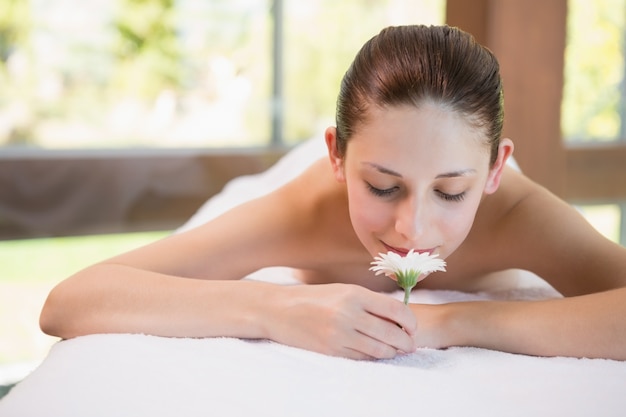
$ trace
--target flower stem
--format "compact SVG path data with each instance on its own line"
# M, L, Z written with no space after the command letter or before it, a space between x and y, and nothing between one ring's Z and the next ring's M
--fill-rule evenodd
M410 295L411 291L412 288L408 287L405 287L404 290L404 304L407 305L408 305Z

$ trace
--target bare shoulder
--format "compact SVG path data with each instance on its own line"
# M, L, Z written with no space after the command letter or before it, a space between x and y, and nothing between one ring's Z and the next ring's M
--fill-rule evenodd
M544 278L565 295L574 295L600 291L626 285L626 249L610 241L598 233L574 207L513 169L507 169L500 188L497 192L485 198L477 214L475 224L464 246L465 260L482 258L489 271L513 268L529 270Z
M324 246L320 241L322 232L330 230L341 223L329 216L332 211L341 211L341 189L334 182L330 168L323 160L314 163L300 175L272 192L244 203L229 210L200 226L182 233L173 235L135 251L120 255L108 261L130 265L144 269L187 277L213 279L239 279L256 270L270 266L307 267L314 262L314 258Z
M315 259L310 259L300 264L302 268L311 267L323 268L333 265L348 264L356 261L361 262L366 252L354 232L350 219L348 205L348 199L345 185L337 182L332 172L329 162L325 157L314 164L282 191L286 195L285 200L290 201L294 208L297 208L298 216L297 222L299 232L292 237L298 240L299 246L316 254Z

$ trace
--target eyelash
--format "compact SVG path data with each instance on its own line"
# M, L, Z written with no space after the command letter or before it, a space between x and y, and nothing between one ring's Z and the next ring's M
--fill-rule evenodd
M450 194L444 193L440 191L436 191L438 195L442 198L447 201L454 202L458 202L462 201L465 197L465 192L462 192L458 194Z
M394 187L387 189L381 189L374 187L370 184L366 183L369 191L373 194L378 197L387 197L391 195L397 191L398 187ZM439 191L435 191L439 196L446 201L453 202L459 202L464 200L465 196L465 192L457 194L449 194Z
M399 187L394 187L387 189L379 189L375 187L368 183L366 183L369 191L373 194L378 197L385 197L389 196L395 192L398 188Z

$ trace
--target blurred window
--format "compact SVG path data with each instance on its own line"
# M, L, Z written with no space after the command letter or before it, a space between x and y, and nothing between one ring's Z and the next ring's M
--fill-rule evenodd
M293 142L315 135L323 125L332 122L339 81L360 45L385 25L413 23L443 23L445 0L348 0L339 2L332 0L176 0L0 0L0 143L0 147L29 147L45 149L155 147L221 147L266 145L274 138L274 142Z
M626 0L568 0L567 32L565 56L564 81L561 121L563 137L566 144L572 146L590 146L606 144L626 145L626 69L624 56L626 51ZM579 207L584 215L599 231L612 240L626 245L625 200L580 203Z
M564 73L565 79L562 108L562 131L566 143L623 141L626 137L626 91L624 57L625 43L626 0L568 0L567 35Z
M304 1L286 0L284 6L284 91L284 135L286 142L297 141L321 134L326 127L334 124L336 101L341 79L361 46L384 27L392 25L415 24L443 24L445 20L445 0L386 0L382 1L364 0L326 0Z

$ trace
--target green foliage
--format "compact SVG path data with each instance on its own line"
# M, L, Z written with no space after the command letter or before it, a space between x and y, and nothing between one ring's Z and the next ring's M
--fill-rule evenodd
M567 45L565 53L565 74L564 96L562 106L562 128L564 137L571 140L611 140L622 135L620 108L623 99L621 91L624 73L624 37L626 10L625 0L600 0L591 2L586 0L570 0L568 4L569 12L567 30Z
M0 28L0 63L5 64L12 50L18 45L25 42L28 34L29 24L29 0L0 0Z
M142 98L155 99L164 88L175 88L179 86L181 77L180 64L181 54L177 39L174 0L120 0L118 12L113 22L113 26L116 30L116 39L114 53L118 61L118 65L115 77L117 87L127 92L131 92Z
M54 282L68 277L79 270L102 260L144 245L166 236L169 232L142 232L138 233L66 237L0 241L0 283L25 283Z
M77 19L69 19L67 25L59 23L63 13L48 21L50 14L58 10L57 3L22 0L0 0L0 134L0 144L35 144L46 147L125 146L132 144L160 145L185 143L201 146L264 143L269 137L271 74L271 1L236 0L117 0L111 3L99 3L102 15L93 20L95 27L76 26L81 32L73 32ZM311 137L333 121L340 80L359 47L385 25L421 22L443 14L444 0L399 1L395 0L320 0L312 1L285 1L283 70L284 90L284 136L291 142ZM623 77L624 30L626 21L626 0L570 0L561 127L565 137L583 140L609 140L626 135L621 113L625 113ZM91 10L85 1L76 3L82 14Z

